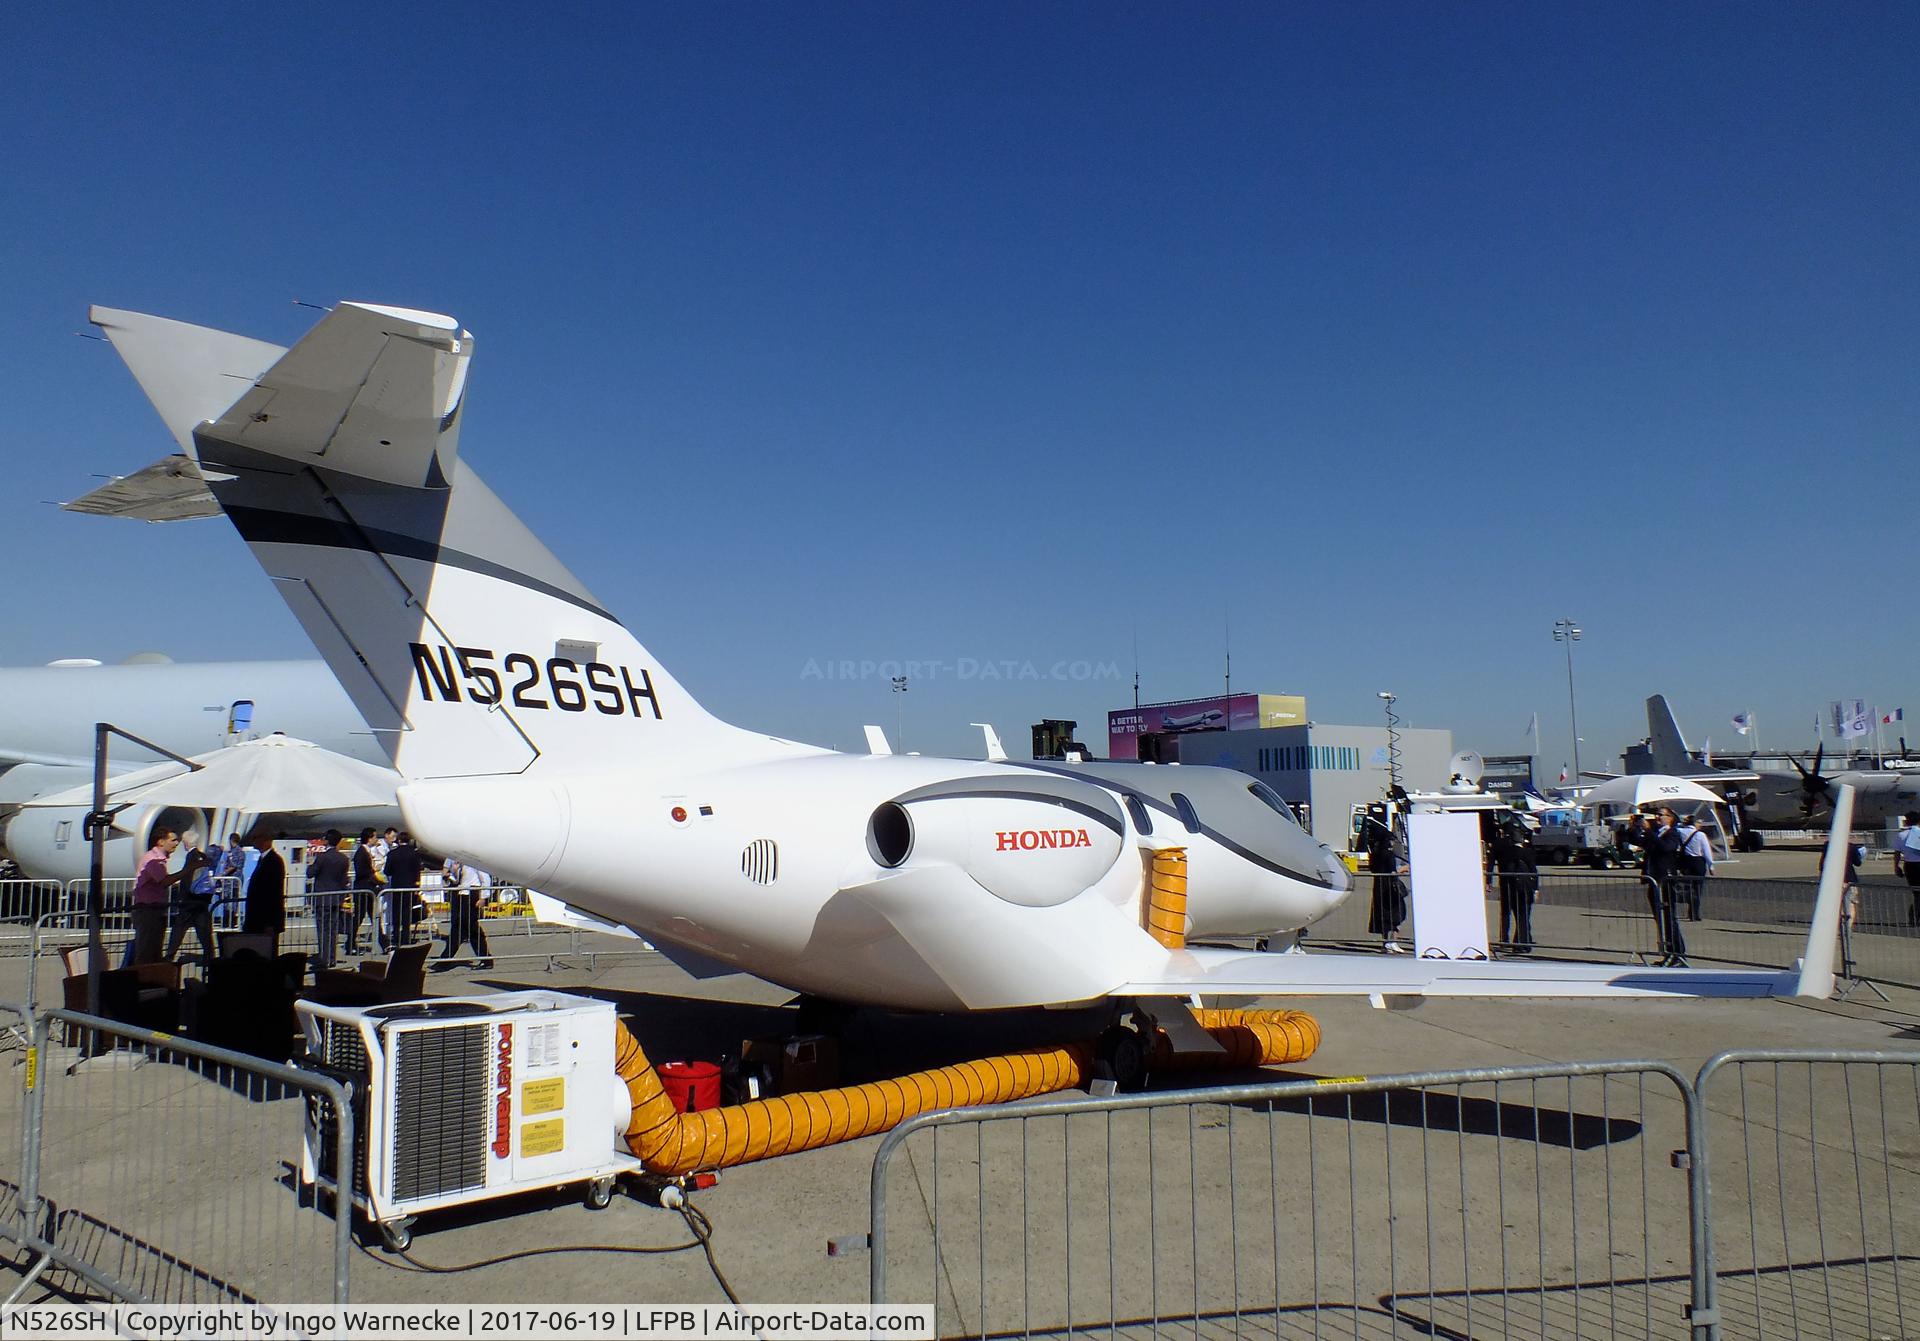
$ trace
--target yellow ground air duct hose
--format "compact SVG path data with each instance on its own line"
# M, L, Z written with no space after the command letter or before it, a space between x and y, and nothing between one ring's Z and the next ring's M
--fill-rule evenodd
M805 1092L696 1112L677 1111L637 1041L621 1022L616 1036L616 1070L629 1089L632 1116L624 1136L629 1149L653 1173L670 1176L721 1168L847 1141L886 1131L917 1113L939 1108L1005 1102L1084 1085L1092 1074L1094 1052L1088 1043L1032 1050L937 1068L883 1081L818 1092ZM1302 1061L1316 1050L1321 1034L1313 1018L1294 1011L1196 1011L1196 1019L1225 1047L1225 1053L1175 1054L1165 1034L1156 1035L1151 1064L1156 1069L1221 1069Z
M1182 847L1156 851L1152 857L1145 921L1146 930L1158 943L1169 949L1183 949L1186 943L1187 881L1187 853Z

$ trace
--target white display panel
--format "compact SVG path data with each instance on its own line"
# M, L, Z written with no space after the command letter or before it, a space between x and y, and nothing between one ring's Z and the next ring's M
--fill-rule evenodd
M1479 816L1469 813L1414 813L1408 816L1411 904L1416 951L1419 955L1453 959L1489 957Z

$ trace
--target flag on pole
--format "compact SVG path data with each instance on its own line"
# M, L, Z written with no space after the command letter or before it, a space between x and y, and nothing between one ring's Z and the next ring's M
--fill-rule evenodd
M1533 740L1537 740L1538 734L1538 717L1536 712L1530 716L1529 725L1525 733L1526 738Z
M1711 768L1713 764L1710 736L1703 741L1702 761L1705 766Z
M1558 782L1563 785L1568 781L1568 770L1567 765L1563 763L1562 769L1560 770Z
M1855 699L1851 703L1833 702L1835 735L1842 739L1858 739L1872 734L1874 724L1873 715L1868 709L1864 700Z
M1903 722L1904 718L1903 709L1895 709L1890 713L1882 716L1881 720L1882 724L1893 724Z
M1744 736L1750 734L1753 728L1753 715L1749 712L1744 711L1735 714L1732 719L1732 723L1738 734Z

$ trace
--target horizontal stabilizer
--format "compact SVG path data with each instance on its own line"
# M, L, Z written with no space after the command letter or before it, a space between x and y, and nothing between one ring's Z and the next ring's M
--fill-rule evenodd
M218 463L220 443L236 444L297 467L315 466L374 482L440 490L448 488L456 450L459 410L474 341L449 317L397 308L343 302L330 312L213 423L201 429L199 450Z
M194 429L224 414L255 380L287 352L283 347L222 331L149 315L93 306L88 319L104 333L125 362L183 450L192 451Z
M124 517L151 522L187 520L220 516L222 511L197 465L184 454L173 454L129 475L119 477L62 506L64 510L91 515Z

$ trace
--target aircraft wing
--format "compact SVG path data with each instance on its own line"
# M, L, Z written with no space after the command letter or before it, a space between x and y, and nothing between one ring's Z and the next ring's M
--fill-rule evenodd
M1489 960L1400 957L1371 953L1264 953L1207 946L1169 950L1158 974L1122 984L1112 994L1124 996L1264 995L1366 995L1374 998L1431 996L1600 998L1773 997L1829 998L1835 987L1834 962L1842 906L1840 864L1835 861L1822 881L1800 963L1791 970L1664 968L1515 959Z
M60 767L92 768L92 759L75 756L64 756L37 752L12 750L0 746L0 768L11 767L15 765L36 765Z
M1670 969L1528 960L1449 960L1352 953L1273 954L1232 949L1197 947L1171 953L1162 975L1120 985L1115 996L1249 996L1318 995L1516 997L1758 997L1799 995L1798 972L1760 969Z

